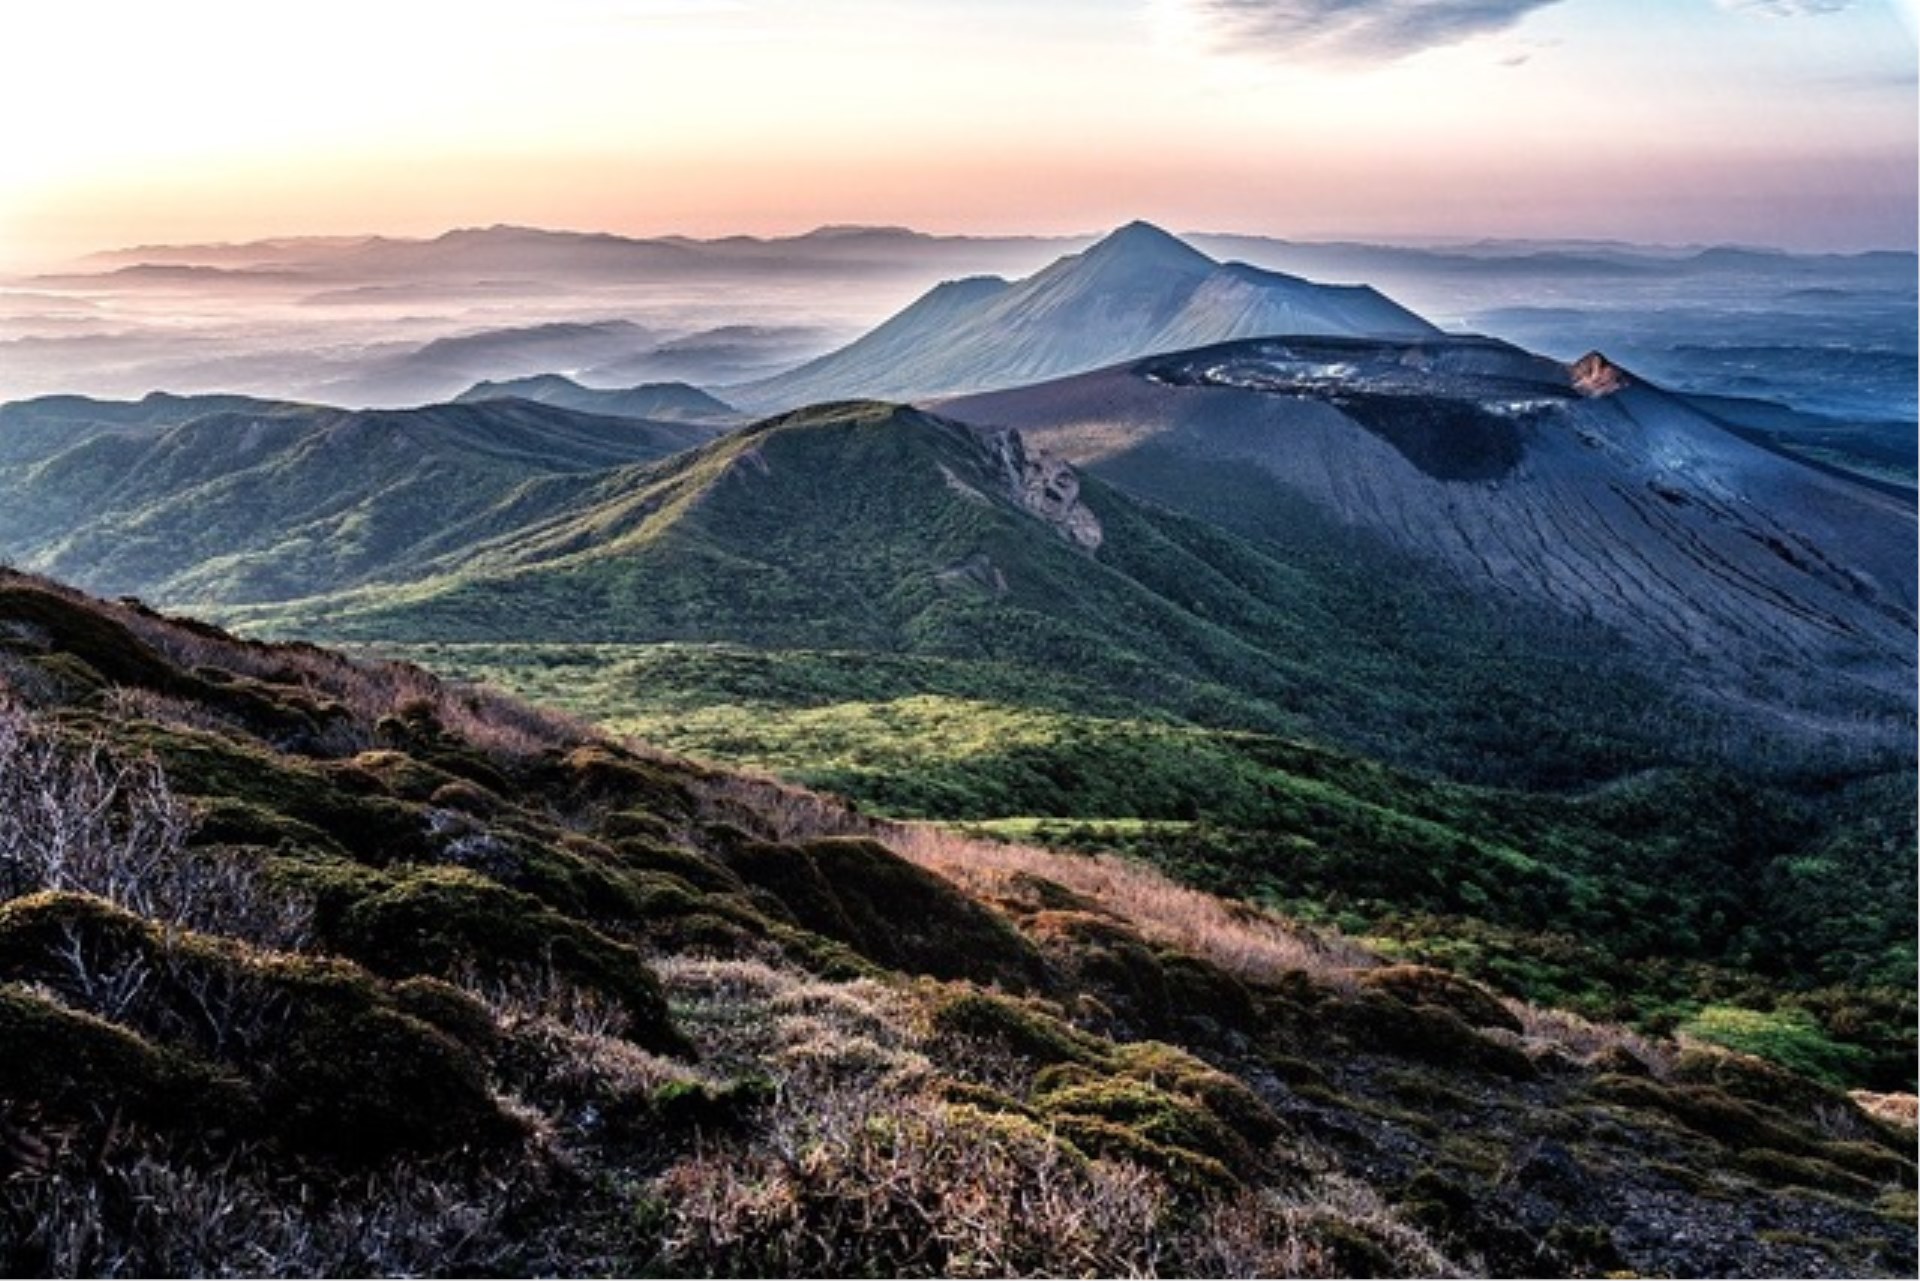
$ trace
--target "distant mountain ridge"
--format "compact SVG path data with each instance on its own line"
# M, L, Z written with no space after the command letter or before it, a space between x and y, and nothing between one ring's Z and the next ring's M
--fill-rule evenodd
M425 405L445 401L478 380L533 376L556 370L576 370L628 355L656 344L659 336L648 327L618 318L583 322L553 322L478 330L434 339L412 350L371 360L328 392L326 399L351 404Z
M1084 245L1090 237L936 235L901 227L825 226L797 235L761 237L743 235L700 238L682 235L636 236L498 224L454 229L426 238L378 236L286 237L239 243L134 246L91 253L76 265L92 270L147 266L218 266L242 272L266 269L371 275L504 269L564 273L599 271L618 278L640 272L672 275L718 264L754 264L767 271L814 270L832 262L871 269L897 265L905 258L1021 264L1042 260L1047 251Z
M548 374L507 380L479 382L455 398L454 403L472 403L516 398L589 413L667 421L718 424L739 424L745 415L719 399L684 382L647 383L621 389L591 389L561 375Z
M868 397L905 400L1016 385L1095 368L1124 359L1237 338L1296 333L1378 337L1411 337L1438 333L1437 328L1367 286L1327 286L1241 264L1222 264L1149 223L1136 222L1016 283L983 276L942 284L855 342L783 375L722 390L729 400L749 409L772 410L837 398Z
M461 228L427 240L376 237L288 238L237 245L152 245L112 251L62 267L67 283L16 281L72 305L72 315L10 342L0 366L0 399L72 391L134 397L153 389L226 391L358 405L410 405L448 399L476 381L555 372L607 387L676 379L714 390L772 379L847 342L942 280L1027 276L1094 237L935 236L896 227L827 227L798 236L646 237L498 226ZM1834 420L1816 427L1811 453L1912 485L1914 253L1815 254L1572 240L1522 240L1396 244L1303 240L1188 230L1184 239L1212 256L1316 281L1367 283L1446 331L1489 333L1565 360L1601 346L1676 391L1759 396ZM621 316L659 328L659 336L615 356L558 352L464 369L465 377L407 364L402 348L504 322L508 306L522 325L540 319L590 323ZM177 295L194 297L207 313L301 308L208 345L165 318ZM699 351L676 350L689 329L766 330L795 325L794 299L815 299L804 318L813 333L746 341L696 339ZM123 297L131 324L73 332L100 293ZM1248 334L1207 333L1154 344L1161 350ZM673 308L694 297L736 303L677 315ZM113 271L144 266L218 267L219 272ZM1144 352L1110 352L1087 368ZM1013 382L1073 372L1049 367ZM792 406L772 400L747 407L763 412ZM877 384L859 394L898 394Z

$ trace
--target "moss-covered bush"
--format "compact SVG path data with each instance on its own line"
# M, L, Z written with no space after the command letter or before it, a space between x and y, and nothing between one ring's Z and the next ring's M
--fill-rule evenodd
M211 1131L247 1135L263 1121L257 1095L237 1072L213 1065L151 1041L96 1016L72 1009L22 985L7 983L0 988L0 1099L38 1109L51 1119L104 1124L117 1113L154 1128L191 1133Z
M1111 1044L1086 1035L1034 1003L973 989L960 988L942 993L934 1002L931 1019L935 1033L962 1042L983 1042L1037 1066L1066 1063L1101 1065L1110 1061Z
M1521 1031L1521 1022L1490 991L1478 984L1443 970L1421 965L1393 965L1365 971L1360 978L1362 987L1391 994L1409 1005L1436 1007L1450 1012L1472 1027Z
M1518 1079L1528 1079L1537 1074L1533 1064L1522 1051L1483 1036L1450 1009L1426 1004L1411 1005L1376 988L1364 988L1355 998L1329 1000L1321 1010L1357 1044L1431 1062L1438 1066L1474 1068Z
M462 868L419 869L397 884L354 905L342 920L339 940L348 953L378 972L398 978L421 974L443 976L465 965L496 976L550 968L570 981L592 989L615 1001L630 1020L629 1035L643 1045L676 1052L686 1048L671 1026L659 984L637 951L549 908L537 898L504 887Z
M374 1160L396 1152L434 1152L496 1145L519 1137L519 1127L500 1112L487 1089L479 1060L468 1050L440 1029L371 998L364 987L330 977L306 984L286 1038L275 1057L278 1070L262 1092L278 1129L299 1145L354 1160Z

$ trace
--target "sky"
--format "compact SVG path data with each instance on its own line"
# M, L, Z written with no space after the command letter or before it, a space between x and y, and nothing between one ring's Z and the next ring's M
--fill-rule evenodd
M27 0L0 9L0 263L41 263L99 248L309 234L433 235L453 227L507 223L634 234L792 234L826 223L898 224L945 233L1090 233L1141 216L1174 228L1316 238L1555 237L1841 249L1914 247L1917 200L1916 0L1002 0L169 0L168 4Z

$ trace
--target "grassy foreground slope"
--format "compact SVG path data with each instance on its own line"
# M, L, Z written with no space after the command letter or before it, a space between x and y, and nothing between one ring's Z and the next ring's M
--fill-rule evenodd
M0 577L0 1042L0 1265L11 1274L617 1273L1422 1275L1452 1273L1905 1274L1915 1266L1912 1136L1820 1083L1703 1045L1657 1041L1508 1001L1433 969L1391 964L1263 913L1181 889L1130 862L976 843L859 817L806 792L622 746L548 714L394 664L356 664L311 646L263 646L9 573Z
M1654 1029L1694 1026L1718 1009L1795 1033L1772 1042L1738 1041L1839 1081L1898 1088L1914 1071L1914 912L1910 896L1913 779L1902 773L1760 782L1723 769L1670 766L1560 793L1488 788L1437 780L1275 734L1214 729L1150 714L1114 695L995 664L697 646L490 646L411 646L403 652L439 671L501 683L625 733L705 757L769 770L890 816L948 821L1062 848L1126 851L1193 884L1367 936L1401 954L1462 971L1512 994Z

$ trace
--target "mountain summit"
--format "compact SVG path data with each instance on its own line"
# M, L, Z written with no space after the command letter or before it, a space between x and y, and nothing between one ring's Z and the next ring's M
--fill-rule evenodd
M1411 338L1437 335L1434 326L1368 287L1324 285L1238 263L1222 264L1152 224L1135 221L1018 283L987 276L940 285L854 343L782 375L729 389L728 400L751 410L767 410L848 397L909 399L1011 386L1093 369L1137 357L1235 339L1282 335Z
M1202 274L1212 271L1218 264L1204 253L1153 224L1142 220L1136 220L1118 228L1086 250L1065 260L1090 264L1116 261L1138 264L1153 263L1176 269L1183 269Z

